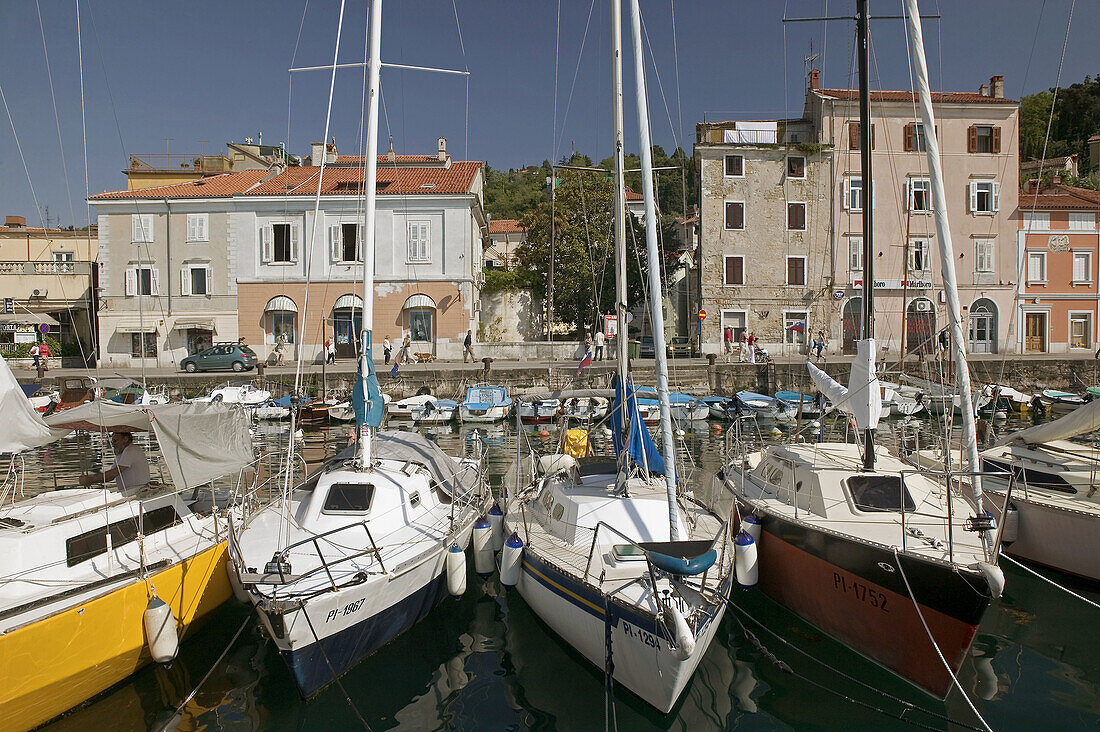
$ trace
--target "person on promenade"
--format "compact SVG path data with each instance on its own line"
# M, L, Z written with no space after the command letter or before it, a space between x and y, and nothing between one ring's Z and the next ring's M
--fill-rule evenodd
M939 356L940 360L947 360L949 356L950 346L950 337L947 329L945 328L939 332L938 338L939 346Z
M748 337L747 330L742 329L738 339L739 355L739 362L745 362L749 360L749 351L747 337Z
M134 443L132 432L112 432L110 440L115 456L114 467L99 472L81 475L79 481L82 486L93 486L114 478L117 491L125 495L134 495L148 484L150 475L148 460L141 448Z
M755 334L750 332L747 338L747 343L749 354L749 363L756 364L756 338Z
M53 355L47 342L43 341L39 348L39 354L43 371L49 371L49 358Z
M472 348L473 337L472 336L472 330L468 329L463 342L464 349L463 354L463 360L465 364L468 360L476 362L477 360Z
M326 339L324 345L326 364L335 364L336 353L334 345L330 339Z
M30 351L30 355L32 359L32 364L36 371L40 364L40 346L36 341L35 344L31 347Z
M275 361L275 365L282 365L285 357L286 335L281 333L276 338L276 343L274 351Z
M384 363L389 366L392 352L392 344L387 334L383 341Z
M398 358L398 361L403 364L407 363L409 358L409 351L411 347L412 338L411 333L406 333L402 345Z
M733 347L733 331L732 327L728 326L723 329L723 344L725 359L728 363L730 359Z
M604 332L597 330L594 337L595 353L594 360L604 360L605 339Z

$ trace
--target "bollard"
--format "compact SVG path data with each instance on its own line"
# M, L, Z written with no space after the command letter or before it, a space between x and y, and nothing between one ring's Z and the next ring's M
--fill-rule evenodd
M44 377L45 366L44 359L40 358L37 365L37 378L41 381Z
M717 354L712 353L707 354L708 366L707 370L709 386L711 392L716 394L719 390L719 381L716 366Z
M491 364L494 359L490 357L485 357L481 359L483 362L483 373L486 378L489 374L491 369Z
M264 384L264 373L266 368L266 364L263 360L258 360L256 364L256 371L260 387L262 388Z

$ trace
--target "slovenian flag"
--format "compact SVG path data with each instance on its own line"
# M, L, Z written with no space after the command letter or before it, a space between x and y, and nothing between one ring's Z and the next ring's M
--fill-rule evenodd
M805 333L805 325L804 321L798 321L788 326L787 329L793 331L801 333Z
M583 370L586 366L590 365L593 359L591 350L588 350L584 355L578 366L577 374L578 378L582 374Z

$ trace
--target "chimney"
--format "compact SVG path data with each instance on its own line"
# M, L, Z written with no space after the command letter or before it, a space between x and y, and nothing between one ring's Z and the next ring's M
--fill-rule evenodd
M1029 194L1033 194L1037 192L1039 188L1039 180L1035 178L1032 178L1027 180L1025 187L1025 193Z
M980 87L979 92L981 96L985 97L989 96L989 89L988 85L983 83Z
M395 152L393 148L392 141L392 134L389 139L389 147L387 153L387 160L391 165L396 164L396 157Z
M446 150L446 137L438 137L438 160L445 163L448 157Z
M326 164L332 164L336 162L338 153L335 141L335 137L333 137L330 143L326 147Z
M311 142L311 164L315 166L320 166L324 158L324 143L320 142Z
M1003 75L995 75L990 78L989 89L990 87L990 96L997 98L1004 98L1004 79Z
M6 218L6 227L14 229L21 229L26 227L26 220L24 216L8 215Z
M815 68L810 70L809 79L809 88L815 90L820 88L820 70Z

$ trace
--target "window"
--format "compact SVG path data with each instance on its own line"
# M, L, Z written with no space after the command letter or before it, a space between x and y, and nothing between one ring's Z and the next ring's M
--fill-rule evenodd
M726 177L743 177L744 173L744 163L742 155L725 155L724 160L724 173Z
M353 222L329 226L329 235L331 256L334 262L357 262L361 260L361 249L362 245L359 226Z
M908 208L910 212L921 213L927 213L932 211L931 192L930 180L926 179L913 179L908 182Z
M796 286L804 286L806 283L805 269L806 265L806 257L800 256L789 256L787 259L787 285Z
M787 208L787 226L788 230L797 231L802 231L806 230L806 203L788 203Z
M370 508L374 492L373 484L349 483L334 483L330 487L322 509L323 513L366 513Z
M187 296L196 295L206 296L210 294L210 281L211 273L209 265L201 264L190 264L184 266L181 272L181 295Z
M408 223L408 246L407 261L412 262L430 262L431 255L430 246L430 223L413 221Z
M1092 313L1084 312L1071 312L1069 316L1070 332L1070 348L1092 349Z
M1046 252L1041 252L1029 251L1027 257L1027 277L1028 283L1046 283Z
M153 241L153 219L152 215L146 214L132 214L132 242L137 243L149 243Z
M892 475L855 475L848 478L846 482L856 508L861 511L875 512L882 511L914 511L915 504L900 476Z
M861 211L863 207L863 190L861 178L853 177L849 177L844 180L843 201L843 208L850 211Z
M849 122L848 127L849 150L858 151L861 149L860 122ZM875 146L875 125L871 123L871 137L870 141L872 151Z
M1087 230L1092 231L1095 227L1095 213L1070 213L1069 215L1068 228L1071 230Z
M904 141L904 150L911 152L926 152L927 148L927 140L922 123L911 123L905 126Z
M912 239L909 241L908 254L908 271L912 273L921 273L929 269L928 252L928 241L921 239Z
M806 344L807 318L808 314L804 311L790 311L784 313L784 344Z
M294 263L298 262L299 240L299 229L298 224L284 223L275 223L264 226L260 229L261 245L261 258L263 263L275 263L279 264Z
M73 262L75 258L75 253L71 251L54 251L52 254L52 258L54 262Z
M1000 139L1000 127L989 125L971 125L968 131L968 153L984 153L991 154L1000 153L1001 140Z
M725 230L744 230L744 208L745 204L741 202L726 201L725 204Z
M1050 216L1049 212L1043 212L1025 211L1023 215L1025 231L1045 231L1050 229Z
M848 237L849 266L849 271L855 271L862 272L863 268L863 250L864 242L863 237Z
M1090 252L1074 251L1072 254L1072 279L1073 283L1085 283L1091 281L1091 256Z
M424 342L429 342L433 340L432 314L433 310L424 308L425 309L415 309L409 310L409 329L413 341Z
M744 285L744 256L726 256L724 260L725 265L724 270L724 277L723 284L726 286L737 286Z
M969 187L970 213L989 214L999 211L1000 197L1000 183L993 181L971 181Z
M143 266L131 267L126 271L125 292L127 297L138 295L149 296L155 296L159 294L159 278L158 271L154 268Z
M271 321L271 332L272 342L278 344L281 336L283 343L292 344L295 342L296 318L296 313L288 311L273 311L270 313Z
M205 242L209 240L208 233L208 214L187 214L187 242Z
M988 238L986 239L977 239L975 242L975 268L977 272L994 272L994 239Z
M140 358L144 357L153 358L157 357L156 338L156 332L150 332L148 333L131 333L131 355L136 358Z
M806 176L806 159L802 156L787 156L787 178L804 179Z

